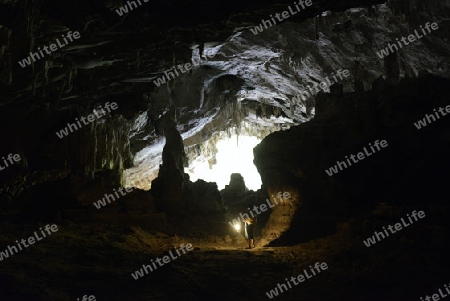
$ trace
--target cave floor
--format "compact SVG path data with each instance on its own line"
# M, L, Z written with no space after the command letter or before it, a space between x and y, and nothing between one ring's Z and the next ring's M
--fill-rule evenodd
M174 300L178 298L185 300L203 299L222 300L268 300L266 293L292 276L296 276L316 262L327 262L328 269L282 293L273 299L283 300L417 300L423 296L434 293L450 280L444 269L449 266L448 247L431 243L409 241L403 238L389 237L368 248L361 241L366 238L352 237L340 233L293 246L277 247L261 247L259 243L255 249L247 250L243 236L235 235L226 244L223 237L198 235L191 237L146 231L139 227L61 222L56 233L3 260L0 264L0 300L73 300L94 294L97 300ZM130 275L166 252L179 247L181 243L191 243L195 249L136 280ZM3 221L0 239L1 251L18 239L28 238L40 225L14 225Z

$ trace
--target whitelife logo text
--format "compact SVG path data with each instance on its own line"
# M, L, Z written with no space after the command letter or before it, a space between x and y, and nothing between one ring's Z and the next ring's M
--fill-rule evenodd
M267 29L277 24L276 19L280 22L296 14L302 10L303 8L303 10L307 7L312 6L312 1L310 0L302 1L304 0L299 0L297 5L297 2L294 2L297 11L292 10L291 6L288 6L289 11L284 11L280 14L281 13L275 13L275 18L271 14L270 17L272 21L268 20L261 20L261 25L257 26L256 25L254 29L250 29L253 34L256 35L264 30L264 28ZM300 4L301 8L299 6ZM306 7L305 6L306 3Z
M56 41L57 45L53 43L48 46L44 46L42 51L40 47L38 47L38 52L34 53L30 52L29 56L21 61L18 62L21 67L24 68L27 66L31 65L32 61L35 62L40 59L41 59L45 56L43 52L43 50L44 50L46 54L51 54L59 49L64 47L70 43L66 40L68 39L71 42L80 38L81 37L79 32L77 31L73 32L69 31L66 36L62 35L65 44L62 44L59 39L60 38L56 39Z
M152 258L151 263L153 265L145 265L144 263L143 267L139 270L135 271L135 273L131 273L131 276L136 280L137 280L142 277L149 273L149 269L151 273L152 272L157 269L157 265L155 263ZM179 257L173 255L171 250L170 252L169 250L170 257L166 255L162 259L158 257L155 260L161 268L164 264L170 263L171 259L174 260ZM181 244L179 249L176 249L176 252L180 257L181 255L179 251L180 249L185 255L187 250L188 251L192 251L193 249L192 244L189 243L185 245ZM161 263L162 260L165 263ZM144 273L145 270L145 275Z
M0 171L4 170L8 167L12 165L16 162L18 162L22 159L21 158L19 154L10 154L6 157L8 158L6 160L5 157L2 157L4 164L4 168L0 162ZM9 165L8 163L9 160Z
M183 73L185 73L198 66L201 64L201 61L197 62L192 59L192 65L191 63L187 63L183 65L181 64L177 65L166 71L164 71L164 75L153 80L153 83L158 87L166 83L166 79L167 77L167 82L175 78L180 75L177 70L177 68ZM212 54L205 53L205 59L212 58L215 56Z
M320 85L320 87L323 91L330 88L333 84L338 82L336 75L342 80L344 79L342 76L343 74L346 79L350 74L349 70L345 69L344 69L341 74L341 69L340 69L336 71L336 74L332 75L332 78L336 81L330 81L329 76L325 77L326 81L321 82L320 84L316 83L312 86L314 87L309 86L306 88L309 88L310 92L306 91L301 92L295 96L291 99L291 105L300 104L302 99L304 101L309 97L311 97L316 93L320 92L319 87Z
M348 166L347 165L343 160L343 162L337 161L337 165L331 167L327 170L324 171L330 176L339 172L339 168L342 172L343 168L347 168L352 165L352 164L348 156L345 156L346 160L347 160ZM365 146L363 149L365 153L361 152L359 152L356 156L351 153L350 157L353 162L353 163L357 163L360 160L362 160L367 156L365 155L370 156L374 153L376 152L374 148L370 142L369 145L372 151L372 153L368 152ZM380 146L384 148L388 146L387 141L383 139L380 143L377 139L374 144L374 145L377 149L379 152L381 150ZM357 157L359 160L358 160L354 157Z
M450 295L450 290L448 286L445 284L444 283L445 290L446 290L448 294L443 293L443 292L440 287L438 290L439 294L436 293L431 296L420 297L420 300L423 301L429 301L433 300L434 301L438 301L442 298L444 298L448 296L449 293Z
M118 9L115 10L116 12L119 16L123 16L125 14L129 12L128 9L129 6L130 10L130 11L134 9L135 8L138 8L138 6L136 2L138 2L140 7L142 5L141 0L135 0L137 1L127 1L127 5L123 6ZM142 0L145 3L149 2L149 0ZM128 8L127 6L128 4ZM133 7L134 4L134 8Z
M388 43L388 47L385 48L380 50L377 54L381 59L387 56L395 51L398 51L399 49L397 45ZM417 37L417 40L421 39L423 36L418 33L416 28L416 30L414 30L414 34L410 34L406 39L406 37L402 37L401 40L405 46L409 45L409 43L415 42ZM434 30L436 30L439 28L437 23L435 22L432 23L428 22L425 25L426 30L427 28L428 33L432 33L431 32L430 28ZM420 27L422 31L422 33L426 36L427 34L422 25ZM401 49L402 47L402 42L401 44L398 38L396 38L398 44ZM408 39L409 42L405 40Z
M20 251L16 248L18 247L21 252L22 248L22 245L25 249L26 248L33 244L37 241L43 240L43 238L47 237L47 236L42 228L40 228L42 236L41 238L37 232L37 231L34 232L34 236L31 236L27 239L21 239L21 241L16 240L17 246L8 246L6 250L2 252L0 252L0 261L2 261L10 256L11 256L19 252ZM54 225L46 225L44 228L48 235L50 235L58 231L58 229L57 225L53 224Z
M93 110L93 114L91 114L86 117L82 117L80 118L84 125L88 125L89 123L101 118L107 114L104 109L100 107L98 108ZM56 132L56 135L61 139L69 135L69 129L71 134L72 133L82 127L82 125L78 119L77 117L76 120L77 124L73 123L74 124L68 123L66 127L58 132ZM118 107L117 103L114 102L110 104L108 101L105 105L106 109L110 114L111 110L116 110ZM77 126L78 123L78 128Z
M268 209L266 205L267 204L261 204L259 205L260 213L258 210L258 206L255 205L252 209L248 208L250 214L253 219L256 215L260 214ZM236 218L238 219L233 219L233 221L229 222L230 226L236 228L236 225L240 224L243 221L250 218L249 214L244 213L240 213L240 217ZM285 199L290 199L291 197L290 193L288 192L278 192L277 196L278 198L281 203L285 201ZM269 199L266 199L266 202L270 209L274 207L279 204L278 203L277 198L273 195L272 194L272 198L275 204L276 205L272 205ZM254 210L255 214L253 214L253 210Z
M315 262L314 269L310 264L309 268L312 275L309 275L307 271L303 269L303 274L299 274L297 277L292 276L288 281L288 278L285 278L286 282L286 284L282 283L283 284L277 283L277 287L276 287L268 292L266 292L266 295L271 299L274 297L278 296L278 294L283 292L283 288L286 292L288 288L292 288L291 283L289 282L291 282L295 285L297 285L302 282L306 280L311 278L317 274L314 270L315 269L319 273L323 270L329 269L326 263L324 262L319 265L319 262Z
M114 194L115 194L117 198L115 198L113 194L108 194L104 193L105 197L98 201L93 203L94 206L98 209L99 209L107 205L106 201L107 202L110 203L118 199L122 196L124 196L128 193L132 192L135 189L133 188L123 188L121 187L117 189L118 191L114 188ZM121 196L117 193L120 192ZM124 189L126 193L123 192Z
M438 112L437 113L435 108L434 111L435 116L434 116L431 114L425 114L425 118L422 120L420 120L416 123L414 123L415 126L418 130L426 126L431 123L436 121L436 117L438 119L440 119ZM444 112L444 108L440 107L438 110L442 115L443 117L450 113L450 105L447 105L445 108L446 113Z
M368 247L375 244L376 242L389 236L389 233L383 225L383 227L384 231L386 235L386 236L381 232L374 232L374 236L368 238L368 239L362 242ZM389 231L393 234L399 231L403 228L402 223L404 227L406 227L412 224L413 222L409 214L407 214L407 216L410 222L410 224L406 223L402 217L401 220L402 224L398 223L395 224L394 227L391 225L388 226ZM421 218L425 217L425 215L424 211L418 211L420 212L413 211L412 214L411 214L415 221L419 221L417 217ZM392 229L395 227L395 230Z

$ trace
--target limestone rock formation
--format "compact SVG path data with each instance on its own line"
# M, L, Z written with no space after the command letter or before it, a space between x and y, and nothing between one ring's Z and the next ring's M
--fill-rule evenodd
M245 194L248 190L245 185L245 183L244 179L241 174L237 173L234 173L230 175L230 181L221 192L222 195L225 202L225 203L230 204L234 204L239 203L239 201L244 199L245 197L244 193Z
M203 213L219 213L224 211L224 209L222 197L217 187L216 183L207 182L203 180L196 180L198 181L189 184L190 189L192 194L193 202L196 206L196 211Z
M188 180L185 176L184 171L184 167L186 163L186 157L182 138L175 125L176 120L171 118L163 125L162 132L166 139L166 143L163 149L162 157L163 161L159 171L158 178L153 181L152 193L156 196L155 197L159 211L160 210L170 214L180 214L188 209L188 205L184 196L187 194L187 184Z
M445 186L445 166L449 166L450 160L446 154L450 151L450 119L441 118L419 130L414 124L435 109L449 105L446 89L450 81L434 76L426 75L416 79L404 79L395 88L386 83L382 84L378 83L374 90L362 93L356 92L342 95L324 94L317 96L317 114L314 120L296 127L269 135L255 148L255 163L260 173L265 187L272 193L282 190L294 190L293 194L298 193L301 206L291 204L274 207L273 212L268 222L268 229L282 229L273 235L284 233L280 238L279 242L300 241L334 232L337 221L345 220L349 212L365 212L382 202L404 206L418 205L426 199L428 204L442 204L446 202L446 196L433 193ZM326 170L362 151L365 147L369 150L370 156L344 169L337 169L337 173L329 176ZM389 145L375 154L368 146L377 140L386 140ZM430 170L438 168L439 172L430 177ZM429 164L423 164L425 158ZM426 89L428 94L421 93Z

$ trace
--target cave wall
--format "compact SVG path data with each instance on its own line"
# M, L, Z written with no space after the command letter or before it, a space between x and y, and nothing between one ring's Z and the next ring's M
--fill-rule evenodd
M346 220L352 215L362 214L371 210L381 203L398 206L420 208L445 204L448 200L445 192L447 171L450 166L448 155L450 144L450 118L443 117L419 130L413 124L439 108L450 104L446 93L449 80L425 74L417 79L403 79L398 86L393 86L380 79L374 83L372 91L341 94L319 94L317 98L317 113L316 118L307 123L269 135L254 149L255 163L261 175L264 187L269 191L297 190L300 195L301 207L288 211L289 215L296 214L291 220L280 221L285 234L279 241L304 240L334 232L337 222ZM376 140L387 140L388 146L331 176L324 171L335 165L337 161L344 161L346 156L360 152ZM280 215L285 214L285 208L275 207L268 223L276 222Z
M208 143L214 132L235 126L258 136L284 127L278 124L271 129L250 123L244 117L256 115L257 122L263 117L286 117L289 111L280 99L268 98L238 102L234 93L244 85L242 78L236 75L222 75L225 71L205 66L193 72L193 77L182 76L158 89L150 80L174 65L190 61L193 47L205 40L220 43L233 37L236 28L243 24L257 24L270 13L279 9L268 1L225 3L219 10L215 2L200 9L188 2L177 3L158 1L144 5L123 18L116 17L114 9L124 4L119 1L69 1L31 0L17 1L11 0L0 3L0 64L4 71L0 75L0 108L1 132L4 143L0 144L0 154L17 153L23 158L20 162L1 173L0 202L7 205L23 192L29 190L20 208L52 196L51 184L58 185L70 191L72 199L62 206L82 205L88 204L81 196L84 192L78 184L93 181L98 189L107 191L123 183L121 176L125 169L135 166L138 151L163 136L159 131L161 118L173 103L180 107L179 120L185 124L199 117L212 121L204 130L184 140L190 158L194 157L189 147L198 143ZM49 44L67 30L80 31L82 39L77 43L46 56L24 69L16 63L38 47ZM88 115L96 106L109 102L117 102L119 109L101 120L79 130L62 139L56 137L55 133L78 117ZM313 8L292 18L295 25L326 10L343 11L350 7L372 5L383 1L346 1L332 4L317 0ZM286 176L278 171L271 171L292 186L298 186L304 170L295 164L284 167L296 177ZM401 1L396 7L399 14L408 13L414 6L438 13L436 4L419 4L414 1ZM301 29L311 33L330 29L339 20L333 16L314 23L314 31L309 24ZM204 90L190 84L218 74ZM177 19L167 19L161 12L175 9L185 17ZM217 57L226 62L233 53L232 44ZM62 198L58 195L44 206L50 208ZM248 42L266 43L261 34ZM191 105L189 109L197 111L198 115L187 112L184 105ZM35 195L33 186L41 185L45 186ZM270 31L265 31L265 37L273 40ZM318 63L322 62L319 55L313 54ZM213 118L215 108L220 108L220 112ZM307 45L316 48L310 40ZM286 22L279 27L292 25ZM185 126L186 133L192 128ZM266 170L263 177L269 177Z
M53 129L60 127L99 103L115 100L119 105L120 113L130 123L134 123L137 114L148 110L155 119L164 112L176 97L172 92L168 95L163 93L160 100L156 92L149 98L147 94L159 89L143 81L133 81L136 76L149 76L171 67L175 64L190 61L192 44L208 40L222 41L229 37L236 26L244 17L259 22L261 16L265 16L268 8L260 9L261 5L272 8L271 1L257 1L228 3L217 9L215 5L202 5L200 9L189 2L152 1L120 18L114 10L124 4L120 1L68 1L63 4L53 0L31 0L17 1L11 0L0 3L0 64L4 70L0 75L0 104L5 124L12 124L15 130L6 134L5 140L12 141L5 146L5 153L10 149L21 152L31 166L38 166L43 160L38 154L45 151L48 156L65 156L65 152L60 152L60 148L77 149L71 145L53 148L47 147L51 139L40 144L35 142L43 137L51 137ZM129 166L128 140L117 137L126 132L129 126L112 123L110 127L119 128L119 134L109 129L110 135L98 136L96 129L86 132L86 137L68 138L74 140L73 145L87 144L96 141L98 149L107 148L111 138L124 143L113 160L109 152L94 154L90 145L76 154L72 151L72 159L63 159L75 170L80 171L88 159L91 165L84 172L90 176L98 166L109 165L120 174L123 166ZM39 47L53 43L57 37L68 30L81 32L81 39L76 42L38 60L25 68L20 67L18 62ZM180 12L183 17L167 20L160 11ZM318 7L304 14L299 14L300 18L308 17L323 9L318 1ZM219 77L217 87L221 89L234 80ZM178 85L188 82L175 82L161 89L174 91ZM329 5L338 9L351 6L351 2ZM183 97L178 97L179 105L183 105ZM135 145L143 142L137 139ZM46 119L45 127L41 122Z

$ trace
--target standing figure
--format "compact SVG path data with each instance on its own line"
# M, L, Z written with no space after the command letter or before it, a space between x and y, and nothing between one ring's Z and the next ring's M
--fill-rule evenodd
M247 239L248 243L248 249L250 249L255 248L254 239L254 227L256 220L257 219L251 218L247 218L244 220L245 228L244 226L245 234L245 238Z

